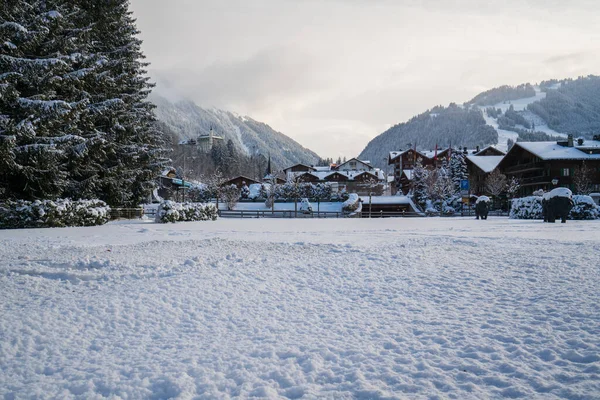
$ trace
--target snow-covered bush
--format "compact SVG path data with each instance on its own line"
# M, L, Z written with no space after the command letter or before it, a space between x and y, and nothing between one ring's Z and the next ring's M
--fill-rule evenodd
M596 219L600 218L600 206L598 206L590 196L584 195L573 195L572 197L574 205L569 214L569 219L580 220L587 220Z
M211 203L204 204L200 203L178 203L168 200L163 202L158 206L155 218L155 222L160 223L164 223L186 221L199 221L216 220L218 216L218 212L215 204Z
M355 211L359 208L360 204L360 200L358 194L354 193L350 193L352 194L349 194L348 199L343 202L342 206L342 210L349 213Z
M190 189L187 190L186 197L192 202L206 202L210 200L214 195L210 189L207 184L193 184Z
M234 184L225 186L221 188L221 198L226 204L228 210L233 210L237 204L240 198L240 189Z
M242 199L246 199L250 198L250 194L251 194L250 190L247 184L246 185L245 181L241 189L241 193L240 195Z
M515 219L543 219L542 208L542 196L530 196L528 197L514 199L513 198L509 217ZM590 196L582 195L573 195L572 198L574 205L569 214L569 219L580 220L600 219L600 207L596 205Z
M52 227L85 226L103 225L110 219L110 208L107 204L100 200L81 200L59 199L57 200L37 200L32 202L23 200L9 201L0 204L0 228L29 228Z
M512 199L511 203L511 207L510 211L509 218L514 219L543 219L542 208L542 196L527 196L529 197L518 198Z

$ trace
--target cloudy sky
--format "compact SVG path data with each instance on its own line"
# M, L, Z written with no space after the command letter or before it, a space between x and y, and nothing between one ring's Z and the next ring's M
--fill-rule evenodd
M131 8L136 18L153 79L158 82L158 91L190 98L200 106L221 108L265 122L324 157L355 156L365 147L368 141L389 127L439 104L466 102L479 92L496 86L600 73L600 3L596 0L505 0L501 1L439 0L408 1L389 0L131 0Z

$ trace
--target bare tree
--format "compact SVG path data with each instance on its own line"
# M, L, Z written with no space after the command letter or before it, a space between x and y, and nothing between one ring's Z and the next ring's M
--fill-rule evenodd
M221 188L221 195L227 206L228 210L233 210L237 204L240 198L240 189L234 184L230 184L232 185L227 185Z
M513 198L514 197L521 186L520 182L517 178L513 177L511 177L506 186L506 192L509 198Z
M206 184L208 189L211 194L216 200L217 211L218 210L219 204L219 199L221 196L223 179L223 174L217 169L214 173L203 178L203 183Z
M574 172L573 179L575 190L577 194L586 195L591 192L591 179L593 172L591 168L586 165L584 160L581 166L577 167Z
M497 169L494 169L487 177L485 181L485 185L486 191L493 197L491 198L496 198L507 189L507 177L503 174Z

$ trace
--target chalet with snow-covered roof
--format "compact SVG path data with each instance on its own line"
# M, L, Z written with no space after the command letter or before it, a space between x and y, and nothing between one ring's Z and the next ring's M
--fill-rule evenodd
M369 194L369 192L378 194L382 193L386 183L385 175L383 171L378 168L373 167L368 161L360 160L353 158L339 165L323 166L309 166L302 164L297 164L283 170L287 178L297 179L302 182L319 183L331 183L334 191L340 191L345 190L348 192Z
M442 161L449 158L451 153L450 148L427 151L420 151L412 148L404 151L393 151L388 154L388 165L394 165L394 183L392 186L392 194L396 194L401 190L403 194L407 194L410 189L412 171L418 159L420 159L423 166L434 168L441 164Z
M593 140L586 140L582 139L574 140L571 134L565 141L528 142L516 142L497 166L505 175L519 179L521 186L519 195L528 195L539 189L549 190L553 187L552 180L557 178L559 187L566 187L575 191L574 178L578 168L585 164L591 171L590 182L592 191L600 191L600 135L596 135Z
M240 190L244 185L248 186L252 184L259 183L259 182L251 178L244 176L239 176L235 177L228 180L222 183L221 186L223 186L236 185Z
M358 160L357 158L353 158L339 165L335 169L338 171L373 171L375 167L372 167L368 161Z
M492 146L489 146L482 150L469 154L465 156L467 167L471 193L478 195L481 195L485 193L485 181L488 176L498 165L504 157L504 153Z

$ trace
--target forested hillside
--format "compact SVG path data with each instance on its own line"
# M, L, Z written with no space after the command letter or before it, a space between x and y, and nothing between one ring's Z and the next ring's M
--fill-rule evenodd
M452 145L470 147L481 146L498 142L497 132L491 126L487 125L481 111L475 108L464 108L455 104L451 104L447 107L438 106L403 123L394 126L372 140L369 143L358 157L369 160L375 165L381 167L387 165L385 159L390 151L405 149L416 144L417 148L425 150L434 149L436 144L440 147Z
M376 166L385 166L384 159L390 151L397 151L416 144L418 149L425 150L433 149L435 145L444 147L449 145L473 147L497 144L502 147L507 145L507 135L514 140L536 141L557 140L569 133L589 139L600 132L600 77L589 76L576 79L554 80L543 81L538 86L527 83L516 86L502 86L482 92L461 107L453 103L447 107L438 106L405 122L394 126L370 141L359 157L371 160ZM502 135L502 143L498 143L499 131Z
M476 96L468 103L480 106L489 106L508 101L535 96L535 90L531 84L527 83L515 87L506 85L491 89L481 93Z
M188 100L171 101L154 93L150 99L157 107L155 112L158 118L179 141L194 139L201 135L207 135L212 128L214 134L224 138L223 145L229 146L228 155L234 153L249 159L265 159L265 164L270 154L273 169L280 169L297 163L316 164L319 160L319 156L283 134L274 130L268 125L248 117L240 117L230 112L216 109L208 109L200 107ZM250 166L244 171L245 160L239 158L240 169L233 169L237 172L249 174L256 173L257 166ZM215 159L216 166L222 163ZM208 170L212 167L207 165Z
M600 132L600 77L596 76L579 77L574 80L570 79L556 82L555 80L552 84L540 85L546 93L546 98L528 105L528 109L539 116L553 129L562 133L573 133L578 136L589 138Z

